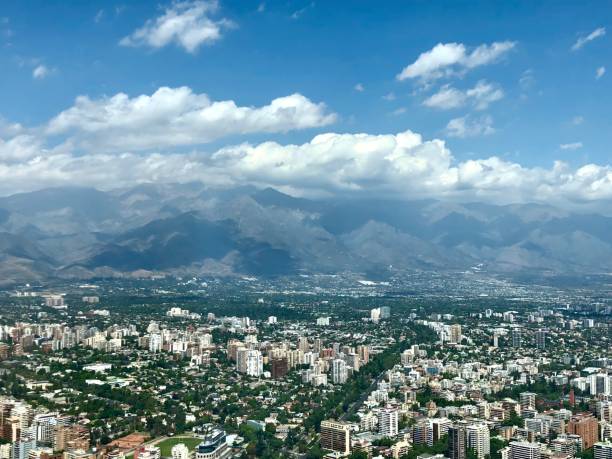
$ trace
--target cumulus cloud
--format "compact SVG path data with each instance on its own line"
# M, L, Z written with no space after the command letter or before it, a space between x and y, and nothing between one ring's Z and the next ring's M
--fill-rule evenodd
M494 133L493 120L490 115L485 115L477 117L467 116L452 119L448 123L445 130L446 134L450 137L464 138L489 135Z
M110 97L93 100L86 96L79 96L73 106L60 113L49 122L46 130L49 135L63 134L72 136L75 142L83 147L106 151L139 150L206 143L225 136L257 133L286 132L292 130L324 126L333 123L337 118L335 114L329 112L324 103L315 103L298 93L274 99L267 105L259 107L238 106L234 101L213 101L205 94L197 94L187 87L172 88L161 87L151 95L142 95L131 98L123 92Z
M574 142L570 143L560 144L560 149L565 150L574 150L582 148L583 146L582 142Z
M608 165L587 164L576 169L558 161L550 168L530 168L496 157L459 161L455 159L443 140L427 140L411 131L385 135L324 133L303 144L281 144L276 142L248 143L222 148L213 153L197 152L185 154L163 153L76 154L67 149L58 149L23 156L21 160L15 161L19 155L13 154L10 162L4 155L0 159L0 195L31 189L68 184L90 186L106 189L148 182L167 183L204 181L211 186L224 187L249 184L297 190L304 195L330 194L360 196L390 196L407 199L433 198L500 203L517 202L543 202L564 205L578 205L585 202L600 203L603 209L612 201L612 168Z
M459 90L449 85L445 85L437 92L426 99L422 104L428 107L445 110L462 107L469 103L477 110L485 110L491 103L501 99L504 95L503 90L495 85L487 82L485 80L481 80L472 88L465 91Z
M400 81L417 78L425 82L431 81L446 76L464 73L474 68L496 62L502 56L515 47L516 43L511 41L505 41L479 45L470 51L463 43L439 43L430 50L422 53L413 63L405 67L396 77Z
M46 66L41 64L42 65L37 65L33 70L32 74L33 78L38 79L43 79L47 77L50 73L50 69Z
M602 67L597 68L596 73L596 79L600 79L605 73L606 72L606 68L604 66L600 66Z
M586 36L582 36L578 38L578 39L571 48L572 51L577 51L581 49L588 43L598 38L603 37L606 33L606 29L603 27L599 27Z
M174 2L168 7L161 16L147 21L143 26L121 40L119 45L138 47L142 46L156 49L164 47L170 44L175 44L183 48L190 53L195 53L202 45L211 44L219 40L222 36L223 31L233 26L233 22L225 18L215 19L211 17L218 9L218 2L214 0L200 0L196 1Z
M357 83L354 87L355 91L359 92L363 92L365 89L365 88L362 83Z

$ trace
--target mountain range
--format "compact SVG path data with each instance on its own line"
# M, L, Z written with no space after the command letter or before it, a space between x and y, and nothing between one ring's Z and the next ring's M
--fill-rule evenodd
M86 278L124 275L137 272L226 276L239 275L271 276L316 273L351 272L383 277L399 271L421 270L484 270L500 273L546 272L563 273L604 273L612 271L612 218L605 215L564 210L544 205L527 204L500 206L478 203L461 203L426 200L411 201L373 198L367 199L330 198L315 200L293 197L271 188L244 187L225 190L212 190L199 183L171 185L141 184L132 188L105 192L88 188L54 188L0 198L0 276L3 284L38 281L53 278Z

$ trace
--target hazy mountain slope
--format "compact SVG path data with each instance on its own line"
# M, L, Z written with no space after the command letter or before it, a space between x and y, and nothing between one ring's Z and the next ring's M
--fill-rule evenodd
M534 270L564 273L612 272L612 218L592 213L583 214L541 205L494 206L489 204L444 202L431 200L407 201L384 199L328 199L319 201L292 197L270 188L260 190L250 187L216 190L199 183L176 185L144 185L108 192L79 188L60 188L20 194L0 199L0 271L9 279L34 279L57 275L79 277L95 275L113 275L143 269L155 271L271 275L305 272L333 273L343 271L383 274L399 270L463 270L480 263L489 271L520 273Z

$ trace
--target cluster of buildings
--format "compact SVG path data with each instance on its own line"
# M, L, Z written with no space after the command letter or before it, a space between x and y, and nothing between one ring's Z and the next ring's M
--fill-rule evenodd
M72 417L34 408L25 402L6 397L0 397L0 437L6 442L0 445L0 459L49 459L53 458L74 459L83 459L91 457L89 429L85 426L75 422Z

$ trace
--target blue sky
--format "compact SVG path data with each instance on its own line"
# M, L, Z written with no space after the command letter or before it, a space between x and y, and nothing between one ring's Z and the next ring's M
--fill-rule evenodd
M238 107L264 107L276 98L298 93L314 104L325 103L326 113L335 115L334 120L263 128L253 128L164 145L161 149L151 142L137 148L140 156L152 151L167 155L202 150L210 153L245 141L255 146L269 139L281 145L308 143L318 132L394 134L408 130L421 134L424 141L444 139L455 163L494 157L527 168L552 168L555 161L564 161L574 173L589 162L605 168L596 175L606 188L610 185L610 79L612 38L606 31L612 16L612 2L563 2L417 1L377 2L284 1L156 2L54 2L42 1L3 2L0 8L0 113L5 125L19 123L21 132L3 133L7 146L11 135L30 135L45 155L65 142L75 146L70 155L84 156L109 149L99 138L117 131L98 132L94 140L88 130L73 120L69 127L41 134L48 122L73 105L80 94L96 102L123 92L130 98L152 94L161 87L188 87L195 94L206 94L213 101L233 100ZM199 19L211 20L220 36L195 42L193 50L181 45L176 37L154 45L134 35L138 30L153 34L157 20L169 12L180 15L196 5L203 9ZM441 69L444 75L397 79L397 75L437 45L462 45L466 58ZM506 43L509 48L481 65L469 65L469 55L479 49L489 50L495 44ZM239 179L295 188L290 180L282 184L241 174ZM132 152L137 144L127 144L125 150Z

